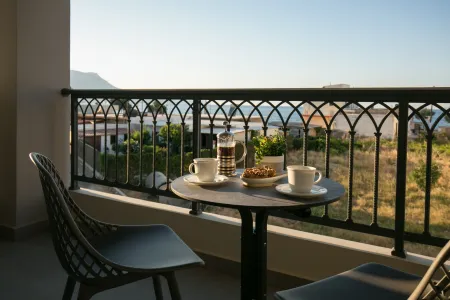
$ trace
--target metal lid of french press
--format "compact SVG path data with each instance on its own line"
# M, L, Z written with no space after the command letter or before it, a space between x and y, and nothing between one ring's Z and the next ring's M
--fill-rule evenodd
M233 141L234 139L234 134L230 131L229 124L227 121L224 121L223 124L225 127L225 131L218 133L217 136L218 141Z

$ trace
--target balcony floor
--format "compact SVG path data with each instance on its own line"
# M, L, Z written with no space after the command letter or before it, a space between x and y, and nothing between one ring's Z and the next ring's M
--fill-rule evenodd
M0 241L0 299L4 300L41 299L49 300L62 298L66 277L65 273L58 261L52 245L50 234L41 234L28 240L16 242ZM211 270L206 267L177 272L178 281L183 299L190 299L201 300L205 299L226 300L239 299L239 278ZM95 295L92 300L109 299L107 300L124 299L136 300L143 299L155 299L151 280L147 279ZM164 298L170 299L168 290L163 280ZM268 299L273 299L272 295L276 289L269 286L268 291Z

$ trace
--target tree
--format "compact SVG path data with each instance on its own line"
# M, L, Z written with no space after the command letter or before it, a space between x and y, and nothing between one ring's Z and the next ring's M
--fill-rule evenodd
M133 103L131 99L128 99L123 98L119 99L116 99L112 100L111 105L118 106L119 108L122 112L124 114L131 117L135 117L139 115L139 114L138 110L134 107L135 103Z
M150 112L160 114L165 114L167 111L167 107L158 100L154 100L156 101L150 105L149 104L149 108Z
M425 161L421 161L418 166L414 169L411 175L412 178L419 188L423 191L425 191L426 185L426 163ZM431 186L434 186L437 182L441 176L442 174L438 164L432 161L431 166L431 170L430 174L431 180Z
M135 117L139 116L139 110L136 104L138 102L137 100L127 99L116 99L111 102L111 105L115 105L120 107L124 112L124 114L128 115L131 117ZM167 107L158 100L155 100L154 102L149 105L148 110L153 113L153 112L159 114L163 114L167 112Z
M120 144L118 145L118 149L116 150L115 144L112 145L112 149L119 152L120 153L126 153L128 148L128 142L130 145L130 152L133 153L138 153L140 150L140 141L141 135L139 130L136 130L131 133L130 139L125 140ZM143 130L143 148L144 150L146 145L150 145L152 143L150 133L148 130Z
M167 142L167 137L168 127L169 126L165 125L160 129L159 134L161 141L167 145L167 147L171 146L172 153L177 153L181 152L179 151L181 144L181 132L182 128L181 124L171 124L170 127L170 145ZM184 131L184 135L186 139L189 135L188 130L188 125L185 125Z
M134 103L133 102L127 101L125 105L125 110L127 115L131 117L137 117L139 114L138 110L136 108Z
M435 113L435 112L431 110L433 109L424 108L420 110L420 115L424 118L431 118Z
M151 136L149 130L143 130L143 145L150 145L151 143ZM140 144L140 141L141 135L139 130L134 130L131 135L131 139L139 142Z

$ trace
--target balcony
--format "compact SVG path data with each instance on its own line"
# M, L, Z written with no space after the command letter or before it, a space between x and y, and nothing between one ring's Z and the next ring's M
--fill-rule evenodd
M179 199L170 191L170 181L186 172L186 167L194 156L215 156L214 147L215 128L225 119L233 131L240 132L244 143L251 150L251 135L281 132L288 140L292 137L285 160L285 166L294 163L313 164L319 166L327 177L339 176L347 190L346 196L336 204L313 210L311 216L305 218L305 211L293 212L277 211L270 219L268 245L269 292L321 279L367 262L378 262L412 273L423 274L432 259L417 252L434 255L435 246L442 246L448 238L440 220L433 220L431 211L438 207L444 211L448 208L441 203L442 189L435 190L431 179L434 156L433 149L441 149L443 145L436 142L436 136L444 126L438 126L448 112L450 89L330 89L264 90L185 90L143 91L63 90L63 96L70 96L71 136L71 188L74 199L87 213L102 221L123 224L168 224L208 263L206 269L187 274L183 284L186 295L198 299L226 290L229 298L238 293L240 221L232 210L205 207ZM417 147L424 156L424 193L418 214L420 222L410 221L408 213L410 194L407 188L409 167L408 155L416 155ZM356 177L361 175L361 157L372 161L369 168L370 186L361 185ZM17 249L19 256L6 255L10 261L24 259L29 249L20 244L5 244L6 248ZM45 255L51 256L49 237L41 236L30 242L31 247L42 245ZM221 279L215 290L195 289L191 285L201 286L204 277ZM387 192L381 193L383 176L394 178L395 185ZM368 135L358 129L361 123L367 128L367 122L373 122L373 132ZM124 288L124 293L140 291L141 285ZM251 166L254 162L251 153L241 167ZM337 122L339 116L348 122L344 131ZM435 110L434 117L423 116L431 106ZM368 192L372 202L361 201ZM178 138L170 127L181 129ZM422 135L417 130L418 123L426 134ZM386 214L386 204L391 208L391 215ZM155 102L163 113L154 110ZM402 152L409 143L410 149ZM367 204L372 210L367 213Z
M434 187L431 165L441 159L432 149L442 149L446 143L438 142L446 128L442 124L448 111L450 89L427 89L309 89L287 90L193 90L135 91L63 90L63 95L70 96L72 125L71 134L71 188L76 201L86 212L103 221L124 224L164 223L170 225L194 250L203 255L210 268L238 276L239 250L239 220L233 210L201 206L178 198L170 191L170 181L186 173L193 156L215 156L214 139L218 129L224 130L222 123L225 119L233 131L237 132L251 152L251 135L257 133L265 135L279 131L286 137L301 142L299 148L289 144L284 165L295 163L318 165L327 177L335 176L347 189L346 196L336 204L314 210L306 219L303 211L295 212L278 211L270 218L268 258L269 284L279 289L321 279L366 262L375 261L421 275L432 259L421 254L432 255L449 239L442 221L431 218L437 207L446 210L439 201L445 192ZM418 199L407 189L415 187L407 173L412 172L409 156L424 155L424 189L418 212L408 213ZM251 166L254 162L251 153L240 167ZM434 109L433 117L426 116L429 108ZM385 176L396 183L388 187ZM362 183L357 176L371 177ZM169 128L180 128L179 136ZM345 144L345 150L333 148ZM111 190L117 195L100 192Z
M448 124L450 88L345 89L251 89L229 90L81 90L59 89L69 86L69 19L69 2L56 0L38 4L2 6L0 13L12 27L0 26L0 30L14 28L19 30L9 30L0 57L3 66L0 70L0 95L7 113L0 121L4 132L5 146L0 148L3 159L0 184L4 196L0 200L0 236L11 241L0 241L0 299L51 299L61 297L65 276L53 251L46 227L45 205L36 173L26 156L30 151L39 151L51 157L71 188L74 199L87 213L100 220L122 224L142 224L163 223L173 228L207 263L206 268L180 274L181 292L189 299L237 299L239 294L240 222L233 210L200 206L175 197L170 188L170 181L186 173L186 166L194 156L215 156L215 134L224 129L222 122L227 120L236 135L251 150L251 137L255 134L269 135L279 130L289 141L285 164L310 164L318 166L326 176L341 182L348 192L338 203L313 210L307 219L304 213L279 211L270 218L268 242L268 293L324 278L367 262L378 262L409 272L422 275L439 247L449 239L448 212ZM140 282L96 297L107 299L122 298L139 299L152 297L150 282ZM250 154L240 167L252 166L255 160ZM435 180L435 163L439 164L440 178ZM412 175L417 168L418 172L416 183ZM139 138L132 142L133 133Z

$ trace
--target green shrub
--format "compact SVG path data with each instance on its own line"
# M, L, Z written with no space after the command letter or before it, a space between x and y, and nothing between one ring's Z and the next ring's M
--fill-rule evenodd
M128 145L129 143L131 153L139 153L140 151L140 142L141 144L140 138L141 140L140 131L138 130L134 130L131 134L131 135L129 140L127 139L123 141L116 146L117 145L113 143L111 147L113 151L117 151L119 153L126 154L128 150ZM149 130L143 130L143 151L145 151L146 147L151 146L150 144L152 143L150 134Z
M416 168L415 168L411 174L411 177L417 185L422 191L425 191L426 185L426 163L422 160ZM438 164L432 161L431 166L431 186L434 186L437 182L442 174L440 168Z
M331 137L330 140L330 154L343 154L348 152L349 144L348 140ZM324 152L326 148L326 137L321 135L319 136L308 136L308 151L313 151ZM295 150L303 149L303 142L304 138L293 138L291 147ZM355 148L358 148L357 144L355 141Z
M153 172L153 145L147 145L143 147L142 160L142 167L143 181L151 173ZM135 178L140 176L140 153L135 153L131 152L129 156L130 158L129 168L128 170L130 183L136 185L140 182ZM175 179L181 175L181 155L170 153L169 160L168 178ZM166 175L166 168L167 148L161 148L157 146L155 154L155 170L161 172ZM119 154L117 157L117 181L124 183L126 182L127 166L127 154ZM115 180L116 172L116 154L107 154L106 161L106 178L109 180ZM189 165L193 161L193 156L192 152L186 152L184 158L183 173L187 173ZM105 173L105 154L100 152L100 169L103 174ZM209 149L201 149L201 157L209 157L210 153ZM213 150L213 157L216 156L215 150Z

